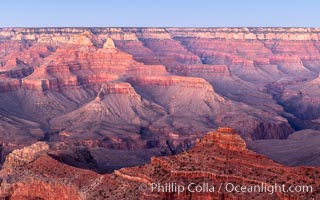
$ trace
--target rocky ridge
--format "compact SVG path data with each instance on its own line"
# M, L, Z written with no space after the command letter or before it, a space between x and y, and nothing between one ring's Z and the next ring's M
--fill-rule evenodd
M176 192L151 191L151 183L161 184L170 183L176 183L180 185L187 185L192 182L200 185L205 183L217 185L231 183L245 185L259 185L263 183L267 185L277 184L293 185L306 184L318 189L319 185L318 179L320 169L308 167L286 167L276 163L265 157L248 150L245 143L232 128L220 128L214 132L210 132L196 143L191 149L178 155L162 157L153 157L150 164L117 170L112 174L98 174L94 172L69 166L49 156L55 150L42 151L42 147L36 151L25 151L31 147L23 150L24 154L19 157L17 153L8 156L13 158L6 161L5 166L1 171L2 182L1 187L1 194L3 198L18 199L24 198L63 199L160 199L215 199L219 198L236 199L246 199L250 198L261 199L290 199L315 198L319 195L318 191L297 193L291 193L275 192L271 194L266 192L250 193L239 193L227 192L223 186L221 192L197 192L191 193L186 191ZM15 160L21 160L26 155L34 160L18 167ZM59 197L53 196L60 193Z

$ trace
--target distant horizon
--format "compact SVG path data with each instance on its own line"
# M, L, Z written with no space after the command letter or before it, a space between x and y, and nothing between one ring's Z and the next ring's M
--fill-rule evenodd
M246 0L239 1L225 0L224 1L212 0L183 1L181 0L171 1L167 0L157 1L138 0L134 1L126 0L114 0L102 1L96 0L86 1L84 0L80 1L70 0L66 1L60 0L49 0L45 1L37 0L32 0L23 2L16 0L5 1L0 3L2 9L0 13L0 27L7 28L13 27L20 28L63 27L167 27L186 27L190 28L215 27L270 27L315 28L320 27L320 14L318 11L320 7L320 2L312 0L298 1L300 0L285 0L281 1L273 0L264 1Z

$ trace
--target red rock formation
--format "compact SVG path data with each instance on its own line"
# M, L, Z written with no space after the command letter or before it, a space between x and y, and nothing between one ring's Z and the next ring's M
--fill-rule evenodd
M51 148L50 147L47 143L43 142L37 142L39 143L35 143L30 146L20 149L15 150L6 157L6 161L2 167L3 167L3 169L9 170L9 171L22 166L28 164L36 159L36 156L43 151L47 151Z
M146 66L133 60L131 55L122 52L116 49L112 39L108 38L101 49L95 48L91 42L90 38L92 39L91 35L87 36L82 34L80 35L63 36L47 38L39 38L38 43L28 48L23 48L23 53L13 51L4 57L2 70L5 75L16 78L23 78L21 87L27 89L50 90L58 90L62 88L70 86L100 84L107 81L119 79L117 76L130 75L143 75L162 74L166 73L165 67L160 65L152 66ZM8 49L4 45L3 49ZM49 44L52 46L44 46Z
M134 90L129 83L110 83L106 84L103 88L103 89L106 94L123 93L128 93L126 94L134 93Z
M45 152L23 150L23 155L34 160L16 168L14 159L20 160L19 156L13 156L1 172L2 181L1 186L1 197L16 199L26 198L61 199L161 199L268 199L306 199L313 198L319 195L319 191L315 190L320 186L318 176L319 168L295 167L285 167L246 149L246 144L232 128L220 128L215 132L211 132L203 138L199 140L193 148L176 156L160 157L153 157L150 164L117 170L112 174L99 175L91 171L72 167L55 160ZM304 185L313 187L313 191L306 192L283 192L279 189L250 192L231 192L230 184L251 187L270 187L276 184L284 184L286 190L290 186L299 186ZM187 187L191 183L203 188L203 191L195 192L190 192ZM164 185L169 183L176 184L168 189L155 188L154 184ZM178 194L176 186L185 186ZM214 190L210 192L209 187L214 186ZM194 186L189 189L195 190ZM37 157L33 155L38 152Z
M319 129L319 95L317 91L317 78L320 71L319 38L320 29L315 28L5 28L0 30L0 99L2 143L9 143L16 147L28 144L37 140L47 140L75 142L89 146L125 149L157 148L170 139L167 146L175 146L169 151L174 152L178 149L184 149L184 140L196 138L208 131L219 126L231 126L236 129L246 141L271 138L285 139L296 128L300 126Z
M99 29L73 28L13 29L7 28L0 31L2 36L0 48L1 53L0 62L2 67L0 73L4 76L0 82L0 92L9 97L1 103L9 107L8 99L12 100L16 94L9 94L10 91L16 91L21 107L6 108L7 110L25 118L31 118L48 124L53 118L75 109L79 109L85 104L93 100L97 95L102 85L111 82L133 81L133 86L137 88L138 95L154 103L162 103L170 113L172 107L181 105L180 110L186 109L196 92L201 94L201 107L206 112L195 114L191 112L199 110L197 103L193 103L194 108L190 108L183 116L188 116L188 121L193 120L189 116L200 116L207 119L200 124L192 125L193 129L207 130L218 125L224 125L225 118L242 113L247 113L247 108L236 110L233 104L223 105L216 105L217 95L221 95L238 102L243 102L255 108L249 112L251 116L265 116L261 119L252 123L251 129L243 128L240 121L232 119L230 123L242 128L241 133L253 134L253 130L258 130L256 136L248 137L250 139L266 135L278 138L286 137L291 131L287 122L283 125L276 123L263 123L266 116L279 116L282 111L280 106L264 90L264 84L283 78L291 79L295 75L308 77L317 70L317 58L316 45L308 50L308 46L312 45L308 38L312 38L320 31L316 29L257 29L245 28L218 29L135 28L111 28ZM161 86L167 86L161 92L162 97L170 99L159 99L155 102L144 94L153 89L142 91L147 84L160 90ZM176 91L181 86L188 88L196 88L189 94L185 91L181 93ZM286 30L290 34L295 35L300 39L291 44L293 36L283 34ZM24 93L28 94L28 106L25 102ZM42 113L46 118L36 116L36 113ZM58 98L59 106L48 102L56 102ZM271 42L272 39L278 39L282 42ZM204 104L215 105L208 109ZM265 115L265 109L271 113ZM219 107L219 114L214 110ZM175 125L184 123L176 121ZM189 76L193 78L186 78L181 76ZM172 116L167 116L170 122ZM181 94L176 97L173 93ZM42 95L43 99L36 99ZM163 91L171 87L167 92ZM259 102L265 102L261 106ZM34 105L46 105L42 107ZM218 94L208 94L214 92ZM154 129L163 129L159 127ZM208 89L207 93L203 92Z

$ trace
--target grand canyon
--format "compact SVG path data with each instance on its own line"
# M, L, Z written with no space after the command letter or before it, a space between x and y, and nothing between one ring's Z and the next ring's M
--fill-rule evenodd
M0 191L1 199L218 199L320 199L320 147L320 28L1 28L0 33L0 147L1 152ZM240 184L281 183L290 185L309 184L315 189L311 192L291 193L230 193L226 191L192 193L185 191L181 193L150 191L152 183L177 183L185 185L190 181L197 183L206 182L212 184L231 182Z

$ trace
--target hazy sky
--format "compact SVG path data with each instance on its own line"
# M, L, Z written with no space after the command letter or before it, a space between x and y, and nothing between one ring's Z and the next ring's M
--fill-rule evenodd
M92 27L99 26L125 27L136 26L142 27L156 26L203 27L258 26L285 26L320 27L320 1L316 0L223 0L162 0L160 1L154 0L55 0L0 0L0 27L27 27L68 26L88 26Z

